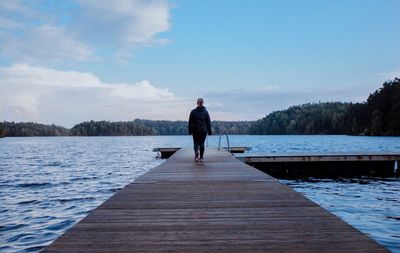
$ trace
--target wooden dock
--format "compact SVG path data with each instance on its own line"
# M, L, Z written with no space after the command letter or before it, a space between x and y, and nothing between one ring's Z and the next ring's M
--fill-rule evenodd
M399 176L400 172L398 168L398 161L400 161L400 153L376 153L361 152L359 153L295 153L275 154L277 153L258 155L250 155L238 157L241 161L277 178L291 178L314 177L324 178L351 177L369 176L378 177L392 177Z
M159 157L163 159L167 159L173 155L176 152L182 148L178 147L156 147L158 148L153 148L153 152L157 152ZM232 153L243 153L246 151L250 150L252 148L246 147L229 147L229 152ZM228 147L222 147L223 150L228 151Z
M271 162L324 162L357 161L369 161L367 162L376 161L388 161L392 162L400 160L400 153L387 153L389 152L381 153L364 152L362 153L295 153L291 154L289 153L277 154L275 153L259 155L250 155L244 156L239 159L245 162L264 162L262 163Z
M169 148L153 148L153 152L157 152L158 153L158 157L163 159L167 159L169 158L175 153L182 148L178 147L171 147Z
M204 162L199 164L193 163L193 154L191 149L181 149L166 162L148 172L110 198L44 250L43 252L196 252L352 252L388 252L387 250L365 235L277 180L239 161L227 152L207 148Z

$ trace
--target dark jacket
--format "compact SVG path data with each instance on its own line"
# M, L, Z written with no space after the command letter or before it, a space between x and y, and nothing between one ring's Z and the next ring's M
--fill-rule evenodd
M210 136L212 133L211 126L210 117L205 107L203 106L198 106L198 107L192 110L190 114L189 120L189 124L188 131L189 129L189 134L207 134L207 132Z

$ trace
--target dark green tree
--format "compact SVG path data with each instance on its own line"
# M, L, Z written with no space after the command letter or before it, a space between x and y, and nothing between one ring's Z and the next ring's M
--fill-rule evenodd
M382 88L379 89L370 95L365 103L357 104L349 110L348 119L353 122L352 129L352 134L375 135L400 135L400 78L394 78L396 79L384 83Z
M9 122L3 122L1 127L3 128L2 135L5 136L60 136L64 136L69 134L69 130L63 127L54 125L47 125L30 122L21 123Z
M4 136L4 128L3 123L0 122L0 138Z
M347 103L335 102L333 103L327 103L307 104L291 107L286 110L273 112L264 118L257 121L252 125L249 132L252 134L267 134L276 135L291 134L289 135L298 134L343 134L347 132L345 124L345 120L346 114L351 104Z

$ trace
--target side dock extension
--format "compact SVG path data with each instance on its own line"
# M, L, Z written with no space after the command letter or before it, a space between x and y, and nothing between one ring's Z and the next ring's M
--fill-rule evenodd
M350 252L388 252L386 249L365 235L308 199L264 173L237 160L230 153L209 148L205 154L205 161L197 164L193 162L193 151L189 149L180 149L166 162L154 168L114 195L45 249L43 252L197 252Z
M400 153L365 153L340 153L312 154L308 153L288 154L276 154L250 155L237 157L242 161L276 178L294 178L292 179L307 177L327 178L368 176L379 177L391 177L400 176L400 172L398 166L398 161L400 161Z

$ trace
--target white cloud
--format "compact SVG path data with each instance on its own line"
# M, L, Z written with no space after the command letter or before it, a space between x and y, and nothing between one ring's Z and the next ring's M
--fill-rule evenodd
M25 64L17 64L10 67L0 67L0 120L21 121L36 121L46 123L55 123L67 126L86 120L131 120L135 118L166 119L185 119L191 104L186 100L177 97L167 89L155 87L146 80L134 84L105 83L91 73L83 73L72 71L62 71L39 67L35 67Z
M26 64L16 64L11 67L0 68L0 81L3 83L8 83L8 85L20 85L21 83L28 82L23 85L30 86L39 86L43 88L56 87L75 88L79 88L102 87L103 85L98 77L97 77L91 73L82 73L74 71L62 71L40 67L36 67Z
M32 120L37 118L39 116L38 103L38 99L34 94L30 94L26 92L22 92L18 94L16 94L10 99L8 99L8 106L18 114L24 117L28 120Z
M161 32L167 31L170 27L169 20L169 4L165 1L121 0L110 1L108 2L93 0L79 0L85 11L83 17L90 26L94 25L104 27L107 31L116 35L116 39L121 43L128 44L134 46L151 43L149 44L157 43L158 40L154 38L155 35ZM100 33L107 37L111 34L105 33L103 29Z
M63 29L55 26L45 25L41 26L36 26L25 30L22 35L3 38L3 43L8 46L0 48L0 55L9 59L19 62L34 63L44 65L51 65L66 61L86 61L90 59L94 53L91 47L75 39Z
M174 99L174 95L166 89L160 89L153 86L146 80L143 81L139 82L132 86L132 85L125 84L113 85L114 86L109 88L113 91L109 94L113 96L118 96L126 98L142 100L170 100Z
M156 37L160 33L170 29L170 6L167 1L161 0L150 1L144 0L116 0L112 1L74 0L80 10L69 12L67 5L73 2L67 4L61 1L56 2L52 4L52 9L43 1L27 1L26 5L16 1L0 1L0 47L0 56L13 62L24 62L32 64L51 65L62 63L79 62L98 59L95 53L103 51L112 52L119 59L129 59L132 55L134 50L142 46L165 44L168 40Z

